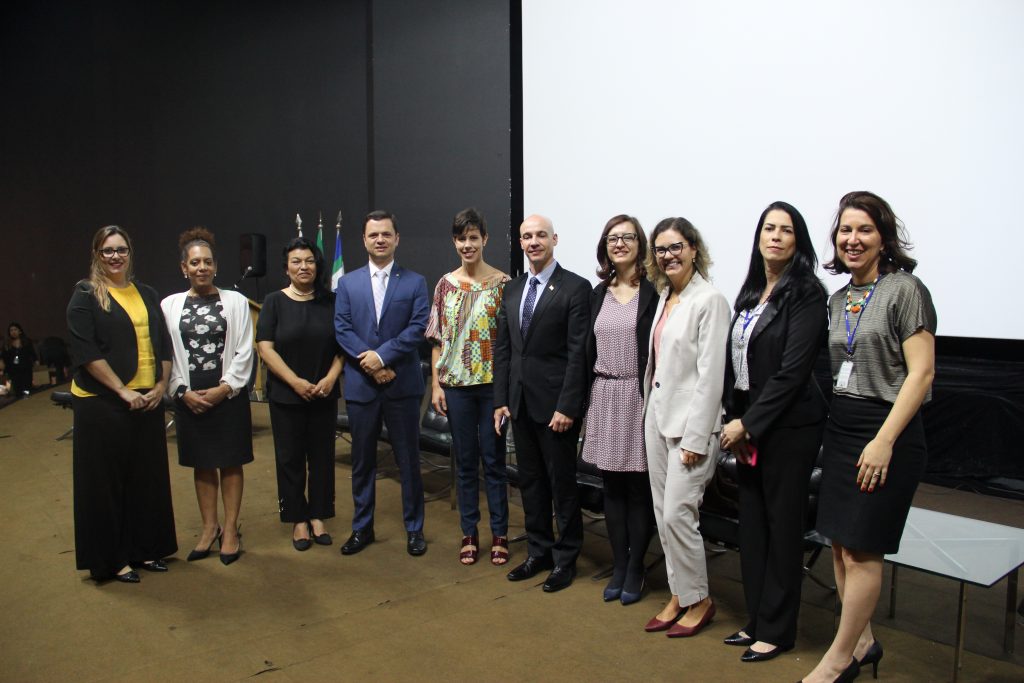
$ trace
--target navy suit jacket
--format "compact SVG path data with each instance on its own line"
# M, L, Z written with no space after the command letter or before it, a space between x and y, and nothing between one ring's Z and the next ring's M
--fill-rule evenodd
M379 324L376 319L369 268L365 266L343 276L338 283L335 305L335 333L344 357L344 396L347 401L370 402L382 394L388 398L421 397L425 390L418 349L423 339L429 315L429 301L425 279L419 274L394 264L388 281ZM396 379L384 385L379 385L359 367L358 354L368 350L376 351L386 365L395 371Z

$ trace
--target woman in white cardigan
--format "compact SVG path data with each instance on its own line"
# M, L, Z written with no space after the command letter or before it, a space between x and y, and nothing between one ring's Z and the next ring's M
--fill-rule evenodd
M220 561L226 565L236 561L241 553L238 523L243 487L243 465L252 461L251 418L247 388L253 365L253 335L247 300L237 292L218 289L214 284L216 267L214 235L203 228L192 228L179 237L182 273L190 285L190 290L166 297L161 304L172 341L173 367L167 393L174 399L179 464L194 468L194 480L203 526L199 541L186 559L193 561L207 557L214 543L219 541ZM224 526L218 523L218 489L224 504Z
M663 610L646 624L645 631L666 631L669 637L693 636L712 620L716 609L709 595L707 570L697 512L706 486L715 473L722 412L721 400L724 377L726 343L731 313L727 299L708 282L709 255L698 231L685 218L666 218L657 225L650 238L655 265L656 285L661 293L650 341L650 358L645 377L645 436L655 515L666 562L667 576L672 597Z

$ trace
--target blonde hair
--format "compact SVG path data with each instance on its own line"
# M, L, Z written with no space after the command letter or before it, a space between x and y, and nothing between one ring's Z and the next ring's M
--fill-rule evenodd
M134 251L130 237L125 230L116 225L109 225L99 229L95 234L92 243L92 254L89 278L93 294L102 310L106 312L110 312L110 298L109 294L110 280L106 273L103 258L100 252L105 241L113 235L120 235L125 241L129 249L128 269L126 275L128 283L133 280Z

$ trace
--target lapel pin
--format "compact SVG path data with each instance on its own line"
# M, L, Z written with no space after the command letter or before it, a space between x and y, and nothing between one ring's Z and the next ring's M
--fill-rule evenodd
M554 291L554 289L555 289L553 285L549 285L548 287L549 291Z

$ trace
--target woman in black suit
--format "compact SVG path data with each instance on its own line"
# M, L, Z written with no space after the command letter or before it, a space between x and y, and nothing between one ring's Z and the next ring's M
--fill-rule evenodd
M736 453L740 516L739 543L748 620L743 629L725 639L725 644L748 646L740 660L750 662L768 660L794 647L802 579L803 538L809 479L820 445L826 410L825 401L812 376L814 362L823 345L827 328L826 292L815 274L817 259L802 215L786 202L774 202L760 216L754 238L748 274L735 303L735 313L728 343L724 397L727 423L721 432L721 446Z
M653 506L643 433L643 383L649 352L649 336L658 301L657 291L646 277L647 240L637 218L618 214L606 223L597 247L598 275L602 279L590 296L590 332L587 348L587 365L591 373L591 390L582 458L599 469L602 477L605 518L613 554L613 574L603 593L604 601L618 600L627 605L638 601L642 594L644 579L644 556L654 528Z
M171 370L171 345L155 290L132 279L133 252L128 234L116 225L101 228L93 238L90 278L77 283L66 311L75 373L71 388L74 418L73 475L76 564L79 569L87 569L95 580L111 579L134 584L140 580L133 567L159 572L168 571L162 559L177 550L169 477L163 413L159 410Z

